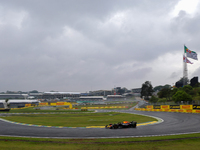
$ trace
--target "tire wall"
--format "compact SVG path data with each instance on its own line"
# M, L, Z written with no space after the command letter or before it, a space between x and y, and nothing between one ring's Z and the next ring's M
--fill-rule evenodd
M189 113L200 113L200 105L150 105L146 106L146 108L135 108L135 110L144 111L155 111L170 112L174 112Z

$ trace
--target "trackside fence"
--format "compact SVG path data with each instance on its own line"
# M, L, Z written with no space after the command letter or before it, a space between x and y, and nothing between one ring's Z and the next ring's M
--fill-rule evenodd
M135 108L135 110L144 111L153 111L168 112L174 112L189 113L200 113L200 105L148 105L144 108Z

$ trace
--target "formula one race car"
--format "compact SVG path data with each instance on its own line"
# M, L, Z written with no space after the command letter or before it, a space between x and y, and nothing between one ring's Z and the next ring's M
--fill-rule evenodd
M124 121L122 122L120 122L116 124L110 124L105 126L105 128L110 129L115 129L120 128L118 129L125 128L136 128L137 122L133 121L132 122Z

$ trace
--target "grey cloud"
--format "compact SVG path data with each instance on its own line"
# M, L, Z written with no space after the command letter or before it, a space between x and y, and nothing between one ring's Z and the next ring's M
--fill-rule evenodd
M199 37L198 31L199 18L198 14L192 17L181 11L178 17L170 20L166 19L169 13L174 7L178 0L162 1L157 0L149 1L136 1L128 0L125 2L121 0L109 0L103 3L99 1L83 1L61 0L57 1L53 0L45 0L27 1L23 0L13 1L15 0L7 1L0 0L0 37L0 46L1 50L0 61L0 77L2 85L0 91L13 90L22 90L26 91L35 89L43 91L53 90L68 91L85 91L101 89L109 89L115 86L119 86L131 88L140 86L146 80L158 80L148 75L154 73L151 65L157 58L169 53L179 52L182 47L183 41L190 41L191 45L198 49L198 42L195 38ZM171 78L176 76L172 73ZM194 32L194 37L191 36ZM171 72L174 72L172 68Z

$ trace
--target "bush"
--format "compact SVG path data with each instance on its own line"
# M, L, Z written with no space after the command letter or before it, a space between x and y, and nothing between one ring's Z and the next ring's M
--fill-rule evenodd
M154 103L155 103L159 100L158 99L156 96L152 96L149 101L149 102Z
M167 102L167 99L165 98L161 98L163 99L159 99L158 102L163 103L163 102Z

